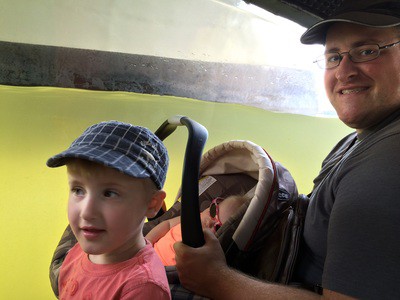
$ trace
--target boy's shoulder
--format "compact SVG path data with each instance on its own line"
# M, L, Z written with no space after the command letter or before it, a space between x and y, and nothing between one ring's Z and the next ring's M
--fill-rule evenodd
M165 277L166 278L165 268L164 267L152 245L149 241L146 240L146 245L131 259L128 261L132 261L131 267L133 272L137 275L142 275L148 278L152 278L156 279L159 278L161 279Z
M151 244L146 240L146 246L139 251L133 258L127 261L131 262L126 274L124 286L124 290L132 290L132 292L140 290L140 295L146 294L148 296L152 298L157 296L157 300L163 294L166 298L170 297L170 291L165 268Z

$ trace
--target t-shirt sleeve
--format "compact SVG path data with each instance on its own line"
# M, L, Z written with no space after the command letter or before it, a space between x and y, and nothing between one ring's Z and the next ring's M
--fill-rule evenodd
M155 283L149 282L142 285L136 287L130 290L123 295L122 294L121 300L141 299L145 300L152 299L168 300L171 299L170 292L164 289Z

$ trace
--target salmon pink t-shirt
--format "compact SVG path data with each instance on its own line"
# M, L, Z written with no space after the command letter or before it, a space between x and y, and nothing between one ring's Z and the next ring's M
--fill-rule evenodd
M175 252L173 246L174 242L182 241L181 224L179 223L171 228L164 236L154 243L154 248L161 260L164 266L171 266L176 265L175 256Z
M59 283L59 299L78 299L82 300L99 299L171 299L170 291L166 275L165 268L149 242L146 241L146 246L139 251L133 258L119 263L111 264L95 264L90 261L87 254L82 250L78 243L70 250L64 261L60 270Z

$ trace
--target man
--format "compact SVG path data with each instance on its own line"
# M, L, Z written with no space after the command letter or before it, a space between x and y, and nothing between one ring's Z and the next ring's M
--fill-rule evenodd
M196 293L215 299L315 299L321 298L330 299L400 299L400 195L400 5L399 1L380 3L367 7L367 3L378 1L363 1L359 6L314 25L304 33L300 40L306 44L318 43L325 44L325 54L316 62L326 69L324 79L327 94L340 119L356 131L340 141L324 161L319 175L315 180L306 219L302 248L297 265L295 279L306 285L322 287L321 295L307 290L258 281L228 267L218 241L210 231L204 231L206 244L199 248L191 248L181 243L175 244L177 266L181 284Z

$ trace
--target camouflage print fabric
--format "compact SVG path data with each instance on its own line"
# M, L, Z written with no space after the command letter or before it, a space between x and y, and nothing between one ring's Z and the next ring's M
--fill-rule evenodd
M49 273L51 286L55 295L56 295L58 299L59 292L58 287L58 281L60 268L68 252L77 242L77 241L69 225L68 225L62 236L60 241L55 250L50 266L50 271Z
M210 299L195 294L192 292L184 288L180 283L178 275L176 268L176 266L165 266L166 273L168 280L172 299L177 300L203 300Z

